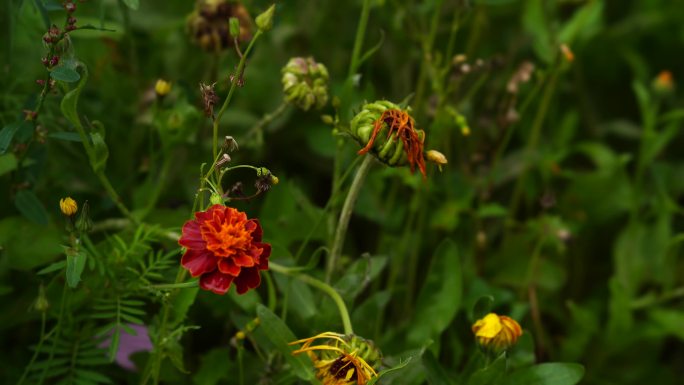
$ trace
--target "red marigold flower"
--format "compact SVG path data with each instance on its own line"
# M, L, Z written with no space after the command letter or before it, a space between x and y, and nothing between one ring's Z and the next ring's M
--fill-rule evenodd
M262 229L257 219L247 219L246 214L233 208L217 204L212 206L204 212L196 212L194 220L187 221L183 226L179 244L186 249L181 261L182 266L188 270L193 277L200 276L200 287L205 290L210 290L217 294L225 294L234 282L236 286L238 294L242 294L253 288L259 287L260 281L260 270L268 270L268 258L271 252L270 244L261 242L262 238Z

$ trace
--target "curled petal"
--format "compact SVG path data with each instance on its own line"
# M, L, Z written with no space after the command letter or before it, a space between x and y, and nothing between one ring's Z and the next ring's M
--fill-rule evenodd
M187 269L188 269L193 277L210 272L216 269L217 259L211 252L204 250L187 249L181 260L181 264Z
M266 243L257 243L255 245L263 249L259 258L259 262L258 266L260 270L267 270L268 268L268 258L270 257L271 251L271 245Z
M222 273L230 275L236 277L241 273L241 267L237 266L231 259L225 258L221 258L218 262L218 268Z
M179 240L179 244L187 249L202 250L206 249L206 243L203 239L200 230L200 226L198 221L194 220L189 220L183 225L181 238Z
M256 225L254 229L251 234L252 238L254 242L261 242L262 238L263 231L261 226L258 220L256 219L251 219L246 226L247 229L247 226L252 226L251 223L255 224Z
M252 256L245 253L239 253L235 255L234 255L232 259L235 265L242 267L251 267L255 265L255 260Z
M202 275L200 279L200 288L205 290L209 290L217 294L223 295L228 291L234 278L230 275L224 274L217 270L216 271Z

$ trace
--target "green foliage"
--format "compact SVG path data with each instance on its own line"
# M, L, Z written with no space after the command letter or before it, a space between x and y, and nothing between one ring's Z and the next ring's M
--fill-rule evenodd
M328 331L362 336L383 352L367 385L544 384L680 384L683 332L684 161L678 149L684 144L683 56L676 53L684 35L684 7L667 0L611 1L518 0L285 2L154 0L81 1L17 0L0 5L4 37L0 43L0 250L0 313L10 315L0 319L0 373L7 384L314 384L329 362L312 362L319 350L292 356L293 342ZM225 297L200 288L208 277L192 276L180 264L186 251L178 242L185 224L213 204L226 204L259 221L271 250L269 269L259 273L260 286L238 295L236 277ZM407 109L424 136L424 150L439 150L449 163L428 166L425 178L405 167L404 136L380 132L376 144L384 144L386 163L365 163L358 153L374 133L379 114L358 112L379 102ZM524 331L513 346L496 356L479 346L471 325L491 312L516 319ZM323 64L327 70L316 81L318 110L301 111L288 102L281 68L298 75L301 62ZM59 213L59 199L69 196L77 200L79 212L71 218ZM161 79L170 84L168 92L157 92L154 84ZM136 370L121 368L128 350ZM370 165L364 179L357 179L359 164ZM232 243L235 229L221 234ZM312 104L305 92L300 105Z

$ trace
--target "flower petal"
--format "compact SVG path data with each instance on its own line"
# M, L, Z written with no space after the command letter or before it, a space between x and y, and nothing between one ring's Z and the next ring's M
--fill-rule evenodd
M254 242L260 242L262 239L262 235L263 233L262 228L258 220L259 219L251 219L251 221L250 219L245 227L245 228L249 230L251 229L246 226L253 226L252 223L256 225L254 229L251 234Z
M236 277L240 274L241 268L234 263L232 259L228 258L221 258L218 262L218 268L222 273L232 275L230 276Z
M178 242L182 246L188 249L201 250L206 249L206 243L203 239L200 230L200 225L198 221L194 220L189 220L183 225L182 230L182 235Z
M247 267L251 267L255 265L255 260L252 255L243 252L239 252L239 253L233 255L232 259L234 263L236 266ZM256 248L253 248L249 251L253 250L256 250Z
M270 257L271 251L271 245L267 243L255 243L254 245L263 249L262 250L260 257L259 255L259 261L258 266L260 270L267 270L268 268L268 258Z
M204 250L199 250L187 249L181 260L181 265L189 271L193 277L216 270L217 263L217 259L211 252Z
M237 294L242 294L246 292L251 288L257 288L260 284L260 276L259 272L257 268L243 268L240 275L235 278L235 282L237 289Z
M203 274L200 278L200 288L205 290L209 290L217 294L221 294L222 295L226 293L230 287L233 280L232 276L224 274L217 270L207 274Z

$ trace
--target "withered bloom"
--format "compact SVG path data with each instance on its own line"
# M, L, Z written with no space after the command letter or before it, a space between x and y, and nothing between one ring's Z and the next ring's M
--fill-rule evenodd
M200 90L202 95L204 107L204 112L207 117L213 117L214 111L214 106L219 100L214 88L216 83L211 84L211 85L200 83Z
M195 10L187 17L187 29L193 40L205 50L212 52L218 52L234 45L234 37L230 35L229 21L231 17L239 20L239 34L238 41L243 42L248 41L252 37L253 22L246 8L239 1L215 0L197 0Z

